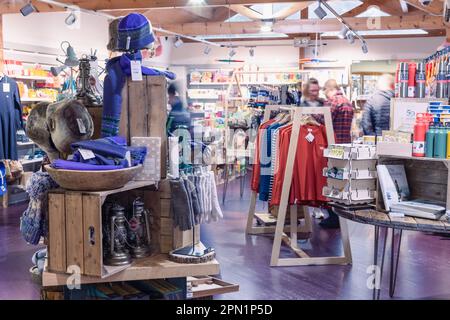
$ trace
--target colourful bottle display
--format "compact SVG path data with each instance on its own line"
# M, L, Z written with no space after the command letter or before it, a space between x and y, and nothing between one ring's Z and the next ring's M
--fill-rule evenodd
M425 156L429 158L433 158L434 154L434 143L436 134L436 130L434 126L435 125L431 125L429 129L426 133L425 153Z
M416 157L425 157L425 146L426 136L427 126L425 122L421 119L419 121L419 118L414 128L413 153L411 154Z
M447 130L447 151L446 158L449 159L450 159L450 130Z
M447 132L445 128L441 127L441 128L437 129L434 146L434 158L436 158L445 159L447 155Z

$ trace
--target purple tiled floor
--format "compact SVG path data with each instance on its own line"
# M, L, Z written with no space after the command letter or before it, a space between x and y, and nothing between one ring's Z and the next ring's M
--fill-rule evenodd
M221 267L221 275L223 279L240 285L240 292L216 297L227 299L370 299L373 293L366 286L368 275L365 270L372 264L373 228L351 222L349 226L353 257L353 266L269 267L272 244L272 236L246 236L244 232L250 195L247 187L243 200L239 200L239 183L235 182L230 185L226 203L223 207L225 220L202 227L202 238L205 243L215 247ZM448 239L415 232L405 232L403 237L396 294L395 299L433 299L437 298L450 299L450 252ZM39 287L32 282L28 271L31 266L31 256L39 248L25 244L18 229L20 216L26 206L22 206L0 209L0 299L39 299ZM339 254L341 250L339 231L325 231L316 226L314 236L310 244L301 244L302 248L311 249L313 253L320 255ZM383 281L382 298L387 299L388 276L386 272ZM289 251L283 249L283 256L291 255ZM389 255L385 263L389 265Z

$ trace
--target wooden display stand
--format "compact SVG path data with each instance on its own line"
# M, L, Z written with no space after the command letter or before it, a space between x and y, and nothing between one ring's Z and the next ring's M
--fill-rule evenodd
M170 214L171 198L170 184L168 180L162 180L158 186L158 190L154 191L145 191L144 197L146 206L150 211L152 224L152 228L151 232L152 236L152 250L155 252L164 253L168 253L173 250L192 245L193 235L192 230L184 231L180 231L178 227L173 227L173 220ZM200 226L196 225L194 230L195 234L195 242L197 245L200 241Z
M450 160L446 159L412 157L392 156L384 155L379 157L378 164L383 165L393 164L404 165L410 191L411 199L417 199L430 200L446 207L447 210L450 210ZM379 182L376 190L378 195L376 205L378 211L385 211L383 199ZM405 219L414 219L411 217L405 217Z
M54 190L49 195L49 217L48 262L42 276L42 287L64 286L73 282L74 275L83 284L156 279L183 278L194 276L216 275L220 273L219 263L215 260L198 264L182 264L170 261L167 252L173 249L192 244L192 231L181 232L174 228L170 214L170 187L168 181L163 180L159 183L145 181L132 181L120 189L97 192L78 192L63 190ZM145 258L137 259L130 265L123 267L114 267L103 265L102 206L108 196L123 205L129 206L135 198L140 197L144 200L145 207L151 210L152 229L151 234L152 256ZM123 101L120 128L120 134L126 137L129 144L132 137L161 137L161 177L165 180L167 160L166 114L167 106L167 80L162 76L152 77L143 76L144 80L139 82L128 80L123 91ZM68 274L68 267L74 265L79 267L81 275ZM196 239L200 239L199 228L196 228Z
M352 261L347 223L345 219L339 219L344 250L344 256L334 257L311 257L297 246L297 211L291 205L291 212L290 216L291 224L290 238L284 233L286 216L288 206L293 174L294 164L297 151L301 122L301 117L305 115L319 114L324 115L327 138L328 144L334 144L335 140L330 109L329 107L299 107L295 109L293 117L293 125L286 166L286 170L283 182L282 192L273 245L270 266L295 266L316 265L339 264L350 264ZM280 258L281 244L283 240L300 258Z
M274 224L276 224L277 218L267 213L258 213L255 211L258 192L252 191L251 199L246 228L246 234L251 235L266 234L271 233L275 233L275 228ZM304 218L305 222L304 226L298 227L295 233L295 237L299 233L303 233L309 237L312 231L312 225L311 218L308 212L305 207L304 212ZM265 107L263 123L269 120L272 112L282 109L292 112L294 110L291 106L269 105ZM288 232L293 230L288 226L284 226L284 232ZM262 226L254 226L253 224L255 218ZM297 206L294 206L291 208L297 212ZM297 226L298 220L294 221L294 225Z
M167 136L166 132L167 112L167 79L163 76L143 76L143 81L134 81L128 79L122 92L122 99L123 97L119 134L126 137L129 145L132 137L161 137L161 179L165 179L167 170Z
M219 265L216 260L207 263L197 264L180 264L169 261L168 255L156 250L151 257L135 260L131 266L117 267L103 265L102 226L102 205L108 196L131 204L135 197L140 196L144 198L147 206L155 192L165 194L166 190L154 191L154 184L147 182L131 182L122 188L114 190L98 192L76 192L61 190L52 191L49 195L49 230L48 265L43 275L43 286L53 286L64 285L70 274L66 274L68 266L79 266L82 275L81 279L82 283L92 283L165 278L175 277L196 276L219 273ZM191 231L183 232L172 228L173 243L177 246L190 245L192 241L188 234L192 235ZM154 227L152 231L152 248L160 249L159 239L153 233L158 228ZM159 234L169 232L160 230ZM160 224L156 226L163 228Z

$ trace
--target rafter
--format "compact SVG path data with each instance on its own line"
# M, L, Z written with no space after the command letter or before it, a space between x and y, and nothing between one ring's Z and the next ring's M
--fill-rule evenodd
M429 14L436 15L442 15L443 11L443 3L440 1L433 1L427 6L422 5L419 0L405 0L405 2L412 6L413 6L420 10Z
M200 35L207 34L211 35L228 34L228 33L235 34L260 33L261 22L253 22L210 23L192 23L173 25L174 24L162 25L162 27L168 30L189 35ZM340 22L334 19L325 19L323 20L285 20L276 22L273 27L274 32L289 34L297 34L338 31L343 27ZM437 30L444 30L445 26L441 17L436 17L428 15L414 16L398 16L380 17L381 30L414 29ZM347 18L346 21L353 29L358 31L367 30L373 30L371 25L368 25L366 18Z
M306 2L302 2L293 4L289 7L286 8L279 11L274 14L273 18L282 20L294 14L307 8L312 2L313 1L308 1Z
M264 18L264 16L260 13L250 8L243 5L232 5L231 4L230 9L236 12L253 20L260 20Z
M365 1L361 4L353 9L343 14L343 17L353 17L357 16L362 13L363 13L368 10L370 6L374 5L373 0L369 0Z
M113 9L125 9L134 8L139 9L162 8L177 8L192 7L199 6L189 0L122 0L118 1L108 0L74 0L70 1L66 0L61 0L61 2L72 3L80 6L86 9L98 10ZM203 5L210 6L246 5L271 3L275 0L205 0ZM276 2L281 3L302 2L306 2L310 0L277 0Z
M403 0L398 0L401 7L403 13L406 14L409 12L408 4Z

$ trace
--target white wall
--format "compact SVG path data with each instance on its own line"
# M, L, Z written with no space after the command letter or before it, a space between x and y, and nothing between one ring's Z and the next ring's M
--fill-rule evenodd
M245 60L246 63L276 67L277 66L294 66L298 65L299 52L298 48L294 48L291 43L281 42L287 44L284 46L263 46L255 48L255 55L252 59L249 54L249 48L237 48L234 50L238 53L232 59ZM208 56L203 53L205 46L204 44L190 43L185 43L182 47L173 49L172 60L172 64L177 65L212 65L217 64L217 59L228 59L229 48L211 47L212 49L211 53Z
M108 25L107 18L81 13L79 24L74 28L67 26L64 21L68 13L33 13L26 17L19 14L4 15L3 22L3 34L5 43L11 43L26 44L32 46L36 46L59 50L60 43L66 40L70 42L76 51L77 55L89 53L91 48L98 50L99 58L103 59L107 57L107 51L106 47L108 40Z
M345 40L326 40L327 46L323 46L320 51L320 58L325 59L338 59L345 63L357 60L387 60L410 59L421 59L426 57L435 52L438 47L442 44L445 38L439 37L430 37L428 38L375 39L367 39L369 51L368 54L364 54L361 49L360 43L357 41L352 45ZM313 56L312 49L309 49L307 55Z
M89 54L91 49L98 50L97 56L102 60L108 58L108 52L106 46L109 40L108 31L108 19L105 17L83 13L79 15L79 23L74 24L74 27L66 25L64 21L68 14L63 12L59 13L34 13L24 18L21 14L12 14L4 15L3 20L3 33L5 48L18 49L43 53L58 54L62 54L60 47L61 41L69 41L75 49L79 57L83 54ZM172 39L161 37L161 41L163 46L163 53L161 57L155 58L145 62L145 65L164 67L170 65L172 46ZM44 63L55 63L55 57L49 56L35 56L13 53L6 51L5 58L15 59L27 61L34 61Z
M343 40L328 40L322 41L328 45L320 47L319 52L319 58L324 59L337 60L344 64L359 60L363 61L368 60L387 60L410 59L421 59L435 52L438 47L443 43L444 38L440 37L431 37L429 38L378 39L371 39L367 40L369 51L368 55L363 53L360 46L357 41L352 45ZM237 54L233 58L263 66L271 67L282 66L294 66L298 65L299 53L299 49L293 47L292 41L289 40L277 41L285 46L258 46L255 50L255 55L254 59L249 58L249 48L236 48ZM176 65L210 65L217 64L216 59L228 57L229 49L213 47L212 52L207 56L203 54L204 44L185 43L182 47L173 50L172 63ZM306 50L306 57L314 57L313 48L311 47ZM267 41L263 43L267 45Z

